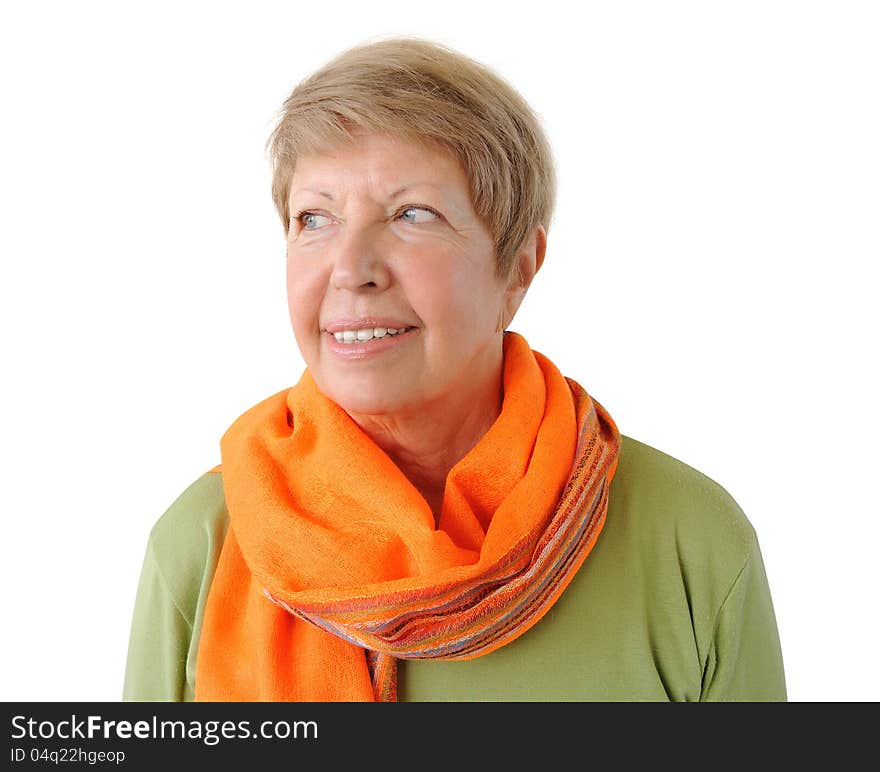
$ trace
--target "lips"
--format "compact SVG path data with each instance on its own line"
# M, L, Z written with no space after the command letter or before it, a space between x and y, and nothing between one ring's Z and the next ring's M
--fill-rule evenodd
M386 336L393 336L407 332L415 328L410 327L404 328L367 327L358 330L350 329L331 333L338 342L350 343L365 342L374 339L380 339Z
M324 344L333 355L349 361L371 359L393 351L398 351L419 332L418 328L410 327L394 334L387 333L380 336L373 336L365 340L338 340L336 335L343 336L339 330L335 333L325 332L322 336Z
M356 331L362 329L374 328L397 329L415 327L412 323L400 318L379 316L371 316L367 317L339 317L323 325L323 331L331 333L340 332L347 330L352 330Z

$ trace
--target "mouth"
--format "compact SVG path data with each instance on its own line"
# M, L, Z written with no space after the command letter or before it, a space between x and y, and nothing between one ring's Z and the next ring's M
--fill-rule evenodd
M387 352L399 350L417 335L419 328L412 326L399 328L364 328L356 330L338 330L334 332L325 331L322 337L328 349L334 354L345 359L362 359Z
M394 336L406 334L412 330L417 329L413 326L408 326L396 328L378 327L340 330L330 333L338 343L350 345L367 342L376 339L381 339L387 336Z

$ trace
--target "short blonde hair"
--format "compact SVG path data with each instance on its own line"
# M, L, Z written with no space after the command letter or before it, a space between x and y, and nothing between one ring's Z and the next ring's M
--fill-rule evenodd
M517 253L540 224L548 232L555 201L556 176L551 150L536 114L520 94L487 67L447 47L411 36L359 45L340 54L297 85L282 106L277 123L267 143L273 170L272 195L287 234L290 226L289 198L290 184L298 156L348 142L357 131L377 132L441 147L459 161L468 177L475 211L493 234L497 276L505 281L513 277Z

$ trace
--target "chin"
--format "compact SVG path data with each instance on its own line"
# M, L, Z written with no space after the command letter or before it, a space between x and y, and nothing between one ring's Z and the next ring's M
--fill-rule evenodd
M326 384L326 389L320 382L318 385L322 392L347 412L369 415L377 415L393 413L407 406L402 394L397 393L396 389L391 392L378 386L365 383L352 379L342 384L336 383Z

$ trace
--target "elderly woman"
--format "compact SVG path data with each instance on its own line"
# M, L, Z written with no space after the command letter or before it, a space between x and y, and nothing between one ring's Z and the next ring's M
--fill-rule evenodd
M152 528L136 600L124 690L125 700L298 701L366 700L781 700L786 694L774 612L756 536L745 515L720 485L675 459L620 433L613 418L584 388L508 328L544 258L556 184L550 150L535 114L510 86L479 63L426 40L398 39L356 47L337 57L294 89L271 138L274 200L287 233L287 287L292 328L306 367L297 383L244 412L221 437L221 464L195 480Z

